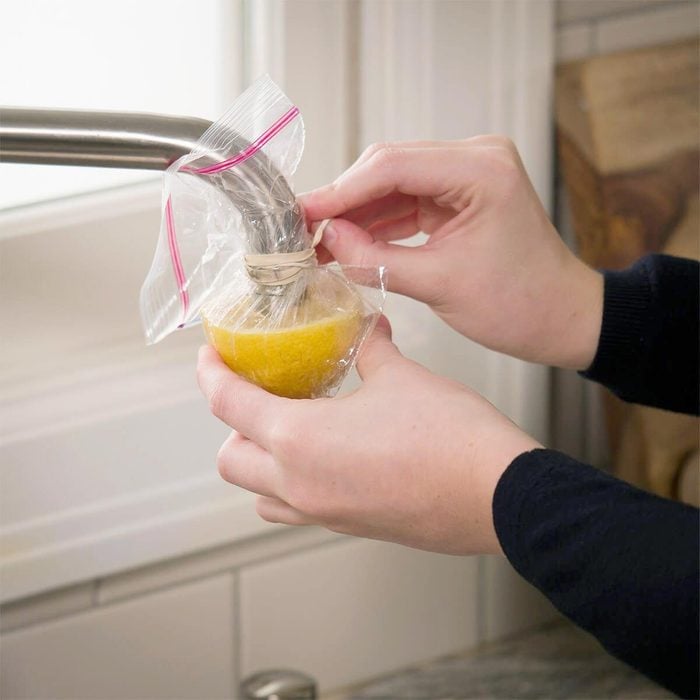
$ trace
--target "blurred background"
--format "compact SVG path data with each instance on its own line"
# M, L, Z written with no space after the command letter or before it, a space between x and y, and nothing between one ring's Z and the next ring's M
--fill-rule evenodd
M270 525L256 518L252 496L220 481L213 460L228 431L211 417L194 384L194 357L203 339L200 328L180 332L154 347L145 347L138 312L138 293L155 249L160 217L160 176L149 172L0 163L0 319L4 328L0 372L0 694L4 698L240 698L239 681L262 668L289 667L312 674L324 695L442 657L455 657L539 629L557 614L499 557L452 558L328 533ZM299 107L306 123L306 149L293 186L298 192L332 181L372 142L400 139L457 139L483 133L505 133L516 142L535 187L568 243L597 267L623 267L646 251L661 250L691 257L698 256L698 3L691 0L129 0L4 0L0 52L0 104L39 107L151 112L216 119L252 80L267 71ZM480 348L453 333L415 302L391 296L386 309L403 353L476 389L540 440L669 497L697 500L697 423L657 411L623 408L571 373L529 365Z

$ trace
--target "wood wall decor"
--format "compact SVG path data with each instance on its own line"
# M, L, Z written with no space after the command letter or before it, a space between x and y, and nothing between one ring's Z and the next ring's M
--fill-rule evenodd
M700 201L698 192L700 159L699 74L699 41L695 39L672 44L597 57L559 66L556 81L556 112L558 159L568 193L579 256L596 268L621 269L648 252L663 252L684 257L699 259ZM696 418L621 402L606 390L604 402L613 469L618 476L664 496L698 504L699 438L700 426Z

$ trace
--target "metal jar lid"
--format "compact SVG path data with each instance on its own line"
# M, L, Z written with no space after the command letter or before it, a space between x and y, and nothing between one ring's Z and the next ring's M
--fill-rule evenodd
M303 673L293 670L279 669L262 671L249 676L241 682L241 689L242 697L246 700L316 700L316 685L314 679Z

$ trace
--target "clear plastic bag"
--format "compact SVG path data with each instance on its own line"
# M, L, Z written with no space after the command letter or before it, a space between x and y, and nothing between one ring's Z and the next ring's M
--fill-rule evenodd
M295 398L313 398L332 395L350 370L364 341L373 328L385 300L385 269L317 264L303 214L287 181L300 162L305 132L299 111L268 76L259 79L238 98L230 110L204 133L193 150L170 166L164 176L163 209L160 234L154 258L141 292L141 310L147 342L156 343L175 330L202 321L208 339L234 371L274 393Z

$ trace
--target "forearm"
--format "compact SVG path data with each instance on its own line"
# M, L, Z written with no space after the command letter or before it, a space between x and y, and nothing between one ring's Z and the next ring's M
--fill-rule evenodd
M493 503L495 528L505 554L522 576L541 590L559 610L596 637L610 652L682 696L698 697L698 578L699 522L697 509L655 497L552 450L534 450L515 459L497 485Z

